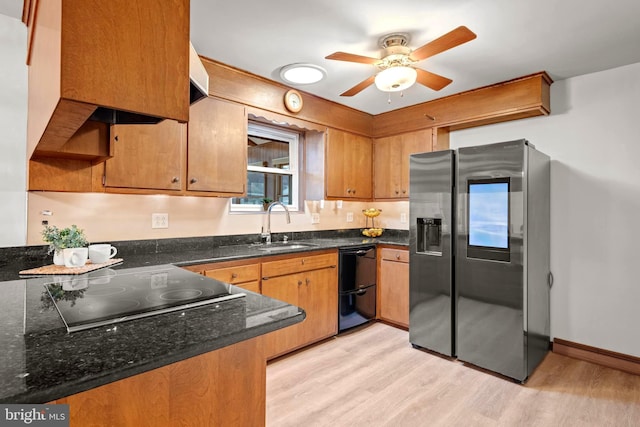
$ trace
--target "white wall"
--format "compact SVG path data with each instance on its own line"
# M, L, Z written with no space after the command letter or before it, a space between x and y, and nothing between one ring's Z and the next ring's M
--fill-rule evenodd
M0 211L0 247L23 246L26 242L26 133L27 99L26 33L26 27L20 20L0 14L0 128L2 132L0 138L0 197L1 205Z
M551 292L551 334L555 337L640 357L640 279L638 275L640 268L640 144L640 63L557 82L552 85L551 102L552 115L548 116L453 132L450 139L452 148L525 138L551 157L551 267L556 280Z

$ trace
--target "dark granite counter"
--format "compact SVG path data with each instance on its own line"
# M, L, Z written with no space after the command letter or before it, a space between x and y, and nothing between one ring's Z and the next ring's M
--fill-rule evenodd
M50 401L217 349L297 323L304 319L304 312L298 308L270 298L231 286L230 293L244 292L246 297L217 304L139 319L69 334L44 289L44 278L19 279L18 271L51 263L51 255L47 255L45 246L0 249L0 321L3 326L0 335L0 403L37 403ZM183 266L212 262L234 260L369 244L408 245L408 232L388 233L379 238L363 238L356 232L288 233L290 243L303 242L312 246L271 251L255 244L253 236L233 236L122 242L112 242L118 249L118 257L124 259L123 265L96 271L82 276L97 280L103 275L125 272L127 268L171 264ZM274 241L281 240L282 236L274 234Z

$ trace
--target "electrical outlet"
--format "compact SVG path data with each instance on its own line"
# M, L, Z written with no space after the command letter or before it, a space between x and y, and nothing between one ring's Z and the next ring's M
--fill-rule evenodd
M311 223L314 224L318 224L320 221L320 215L317 213L312 213L311 218Z
M400 214L400 222L402 223L406 223L407 221L407 214L403 212L403 213Z
M346 222L353 222L353 212L347 212L346 218Z
M168 213L152 213L151 224L151 229L168 228L169 226L169 218Z
M341 200L337 200L336 203L336 208L338 209L342 209L343 205L343 201Z

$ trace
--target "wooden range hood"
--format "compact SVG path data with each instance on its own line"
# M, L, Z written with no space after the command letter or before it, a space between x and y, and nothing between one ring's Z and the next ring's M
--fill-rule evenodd
M56 155L76 132L90 119L109 122L120 121L151 123L166 119L188 122L190 100L189 55L195 53L189 42L189 0L166 0L161 2L150 0L109 0L25 0L23 20L28 26L29 104L28 127L28 157Z

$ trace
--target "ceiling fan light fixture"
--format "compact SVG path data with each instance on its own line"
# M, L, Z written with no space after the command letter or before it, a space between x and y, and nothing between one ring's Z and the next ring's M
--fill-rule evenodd
M326 77L326 70L314 64L304 63L296 63L287 65L281 68L280 72L280 76L283 81L289 84L301 85L317 83Z
M378 89L385 92L396 92L405 90L410 87L416 82L417 76L417 72L413 67L397 66L380 71L375 78L375 84Z

